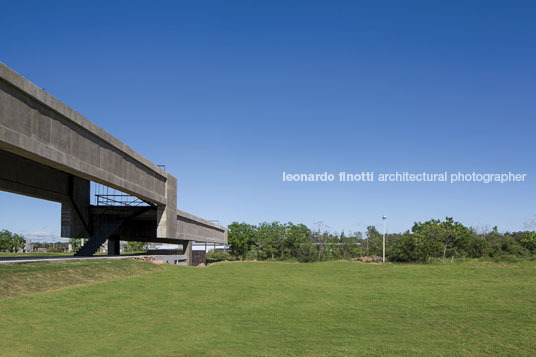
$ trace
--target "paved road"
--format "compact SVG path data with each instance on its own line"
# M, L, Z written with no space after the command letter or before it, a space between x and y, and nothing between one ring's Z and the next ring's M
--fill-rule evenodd
M49 256L39 257L35 256L27 257L22 256L16 257L0 257L0 265L5 264L29 263L40 262L54 262L74 260L80 260L103 259L118 260L127 259L142 258L146 255L122 255L120 256L95 256L89 257L67 256Z

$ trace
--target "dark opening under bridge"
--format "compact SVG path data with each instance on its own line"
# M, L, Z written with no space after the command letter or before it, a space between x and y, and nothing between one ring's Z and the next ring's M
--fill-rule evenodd
M191 260L191 241L222 243L227 243L227 232L226 228L177 209L177 179L40 88L30 82L0 62L0 190L6 191L61 203L61 236L68 238L89 238L89 242L76 253L85 256L93 255L105 241L109 240L109 254L119 254L119 240L182 244L186 255ZM90 205L90 181L118 190L140 201L142 205L122 204L123 200L111 195L100 197L100 205Z

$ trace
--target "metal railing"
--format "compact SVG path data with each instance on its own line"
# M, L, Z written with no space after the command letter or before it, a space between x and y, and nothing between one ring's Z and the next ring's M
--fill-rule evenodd
M131 207L146 206L151 206L155 204L147 202L142 199L132 195L126 194L118 190L111 188L101 184L92 182L93 186L92 190L94 194L93 197L94 197L93 204L97 206L127 206Z

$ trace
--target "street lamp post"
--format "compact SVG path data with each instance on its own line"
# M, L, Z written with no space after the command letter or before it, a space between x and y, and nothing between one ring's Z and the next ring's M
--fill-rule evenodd
M385 263L385 221L387 217L385 216L382 217L383 221L383 249L382 262Z

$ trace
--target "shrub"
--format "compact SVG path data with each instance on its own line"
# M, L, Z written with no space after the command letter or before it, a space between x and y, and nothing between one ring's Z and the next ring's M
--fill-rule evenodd
M211 250L213 251L209 251L206 255L206 260L210 262L228 261L232 261L237 259L231 255L228 251L224 252L219 250Z
M297 256L298 261L303 262L313 262L318 260L318 251L317 247L313 245L310 241L307 241L299 246Z

